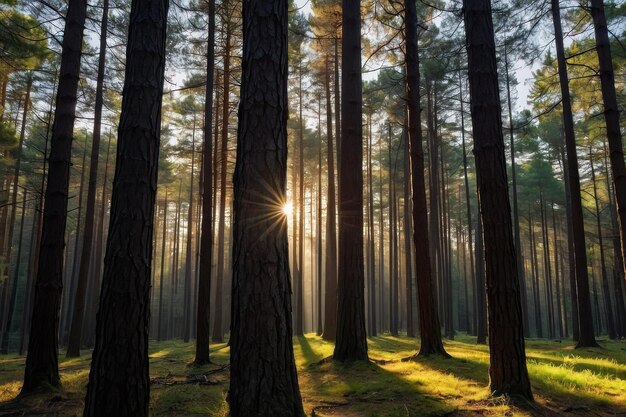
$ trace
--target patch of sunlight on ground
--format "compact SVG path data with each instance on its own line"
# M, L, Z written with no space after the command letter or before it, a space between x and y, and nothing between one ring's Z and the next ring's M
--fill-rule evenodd
M451 415L520 416L568 414L578 416L590 415L605 416L626 413L626 343L601 340L603 349L574 349L571 341L556 342L531 339L527 341L528 368L537 402L533 405L512 403L506 398L490 398L488 383L489 354L487 346L474 344L476 339L460 333L454 341L445 341L445 348L453 357L414 358L419 346L419 339L384 334L368 339L370 363L337 363L331 360L335 344L312 334L294 338L294 350L305 411L316 416L376 417L435 416ZM211 345L212 364L200 367L192 366L195 344L176 341L154 342L150 344L150 375L152 379L150 411L152 416L227 416L228 364L230 349L226 343ZM58 415L80 415L89 369L91 353L86 350L80 358L72 359L60 358L60 371L66 395L71 399ZM14 355L0 356L0 402L8 401L19 393L24 367L24 358ZM205 375L211 383L202 386L193 380L199 375Z

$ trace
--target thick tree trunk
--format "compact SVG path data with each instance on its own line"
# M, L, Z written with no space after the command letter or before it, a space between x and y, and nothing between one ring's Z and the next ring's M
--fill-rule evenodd
M477 169L479 200L484 235L488 316L490 359L489 371L491 392L495 395L515 395L532 401L532 397L526 364L521 301L509 200L500 104L491 7L490 0L465 0L463 4L467 46L472 118L475 142L474 151Z
M615 80L612 57L603 0L591 0L591 13L594 24L596 43L596 51L599 59L600 73L605 118L614 186L615 200L620 235L622 258L622 267L626 267L626 172L619 114L615 85Z
M414 1L405 0L406 48L406 92L408 112L408 136L410 151L411 167L413 238L415 250L415 262L417 285L417 299L419 330L421 341L419 355L424 356L435 354L447 355L442 343L440 326L436 303L434 284L431 266L428 227L427 203L425 181L425 170L421 124L419 55L418 46L418 25L416 5Z
M232 285L231 372L229 398L230 412L233 417L264 416L289 417L304 416L293 354L287 224L282 208L286 200L288 67L287 59L288 17L287 2L275 2L271 0L251 0L243 4L243 68L238 132L237 157L234 181L233 280Z
M108 27L108 20L109 0L104 0L102 5L103 9L100 30L100 44L95 102L93 138L90 159L90 165L82 249L76 290L73 307L72 318L68 342L67 357L78 357L80 353L81 332L83 324L88 275L92 260L93 235L96 218L95 214L96 194L101 135L101 124L102 114L105 70Z
M341 132L339 172L339 241L337 302L337 326L336 343L333 358L339 361L368 360L365 323L363 238L363 184L362 161L362 97L360 0L342 0L342 31L341 124Z
M63 283L63 255L65 244L65 231L71 158L71 152L80 67L82 42L86 16L86 0L71 0L68 5L62 48L60 75L56 99L56 106L50 153L48 178L45 199L39 255L29 344L22 395L40 389L48 389L60 386L58 367L58 334L60 307Z
M335 168L333 138L332 127L332 114L330 84L330 69L328 55L326 61L325 87L326 91L327 133L327 214L325 276L324 327L322 337L326 340L335 340L336 336L337 316L337 256L336 223L335 180Z
M201 223L200 246L199 274L196 337L196 356L194 360L196 364L205 364L210 362L209 345L210 323L210 293L213 250L213 165L212 116L213 105L215 42L215 0L208 0L208 37L206 63L207 67L207 76L205 90L205 97L202 163L202 218Z
M93 353L84 416L147 416L149 406L148 339L152 242L160 137L161 113L165 60L166 29L168 0L134 0L132 5L126 54L127 58L121 116L119 124L116 169L113 185L110 222L96 331L96 341Z

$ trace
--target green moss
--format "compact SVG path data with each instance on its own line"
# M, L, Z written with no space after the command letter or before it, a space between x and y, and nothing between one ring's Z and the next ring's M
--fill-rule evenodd
M569 410L579 414L609 415L626 412L626 346L623 342L601 341L603 348L576 350L571 342L527 341L528 368L537 402L533 405L511 404L507 398L491 398L488 386L488 346L475 344L475 339L461 334L455 341L446 341L445 345L452 358L433 357L404 360L415 356L419 340L383 335L369 339L369 352L372 363L338 363L331 360L334 344L313 335L294 338L294 351L299 372L299 380L306 412L318 416L350 416L388 417L457 415L526 416L541 414L564 414ZM151 414L155 416L227 416L228 369L223 366L229 362L229 348L225 343L211 346L213 365L193 366L194 346L180 341L170 341L150 344L150 376L160 380L151 387ZM57 415L80 415L89 370L90 352L83 352L83 357L75 359L60 358L60 372L68 400ZM0 401L8 401L19 393L25 358L12 355L0 357ZM189 383L196 375L209 375L210 384ZM46 399L38 399L38 406L45 407Z

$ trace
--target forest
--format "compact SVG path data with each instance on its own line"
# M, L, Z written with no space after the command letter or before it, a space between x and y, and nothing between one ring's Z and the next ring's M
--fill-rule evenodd
M297 417L512 416L626 416L626 172L623 138L626 127L626 1L613 0L0 0L0 417L37 416L134 417L163 416Z

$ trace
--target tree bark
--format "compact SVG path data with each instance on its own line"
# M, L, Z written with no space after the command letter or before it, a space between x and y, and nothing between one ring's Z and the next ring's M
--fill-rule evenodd
M149 403L148 342L152 240L160 139L161 105L163 90L168 0L136 0L132 3L126 54L127 58L121 116L118 131L117 159L111 203L111 214L94 348L84 411L84 416L147 416Z
M50 153L48 179L46 190L36 282L28 352L22 394L26 394L40 389L45 390L60 386L58 367L58 334L60 307L63 283L63 255L65 244L65 232L71 153L80 67L82 42L86 16L86 0L71 0L68 5L62 48L61 65L56 100L56 106Z
M288 81L288 12L287 2L275 2L271 0L252 0L243 3L243 67L234 186L233 263L231 345L230 412L233 417L262 416L290 417L304 416L293 354L287 224L282 208L286 200Z
M491 7L490 0L465 0L463 4L467 45L471 107L474 136L474 151L477 170L479 201L483 226L483 238L485 254L490 360L489 372L491 392L495 395L511 395L533 400L526 365L521 302L509 200L500 103Z
M326 340L335 340L336 336L337 316L337 256L336 223L335 177L335 168L333 139L332 126L332 114L330 84L330 72L329 59L327 55L326 61L325 87L326 91L327 131L327 179L328 183L327 188L327 217L325 274L324 327L322 337Z
M419 330L421 341L419 356L428 356L434 354L447 355L441 339L441 331L437 309L433 276L431 267L427 204L425 181L425 169L421 126L420 87L420 68L418 44L418 25L416 5L414 1L405 0L406 50L405 66L407 107L408 107L408 137L410 150L411 168L413 236L415 255L415 270L417 286L417 299Z
M72 317L66 357L80 357L80 343L83 324L88 275L92 260L93 232L94 234L96 216L95 214L96 194L101 135L101 128L107 43L109 0L104 0L102 5L103 9L100 30L100 43L94 117L94 126L90 159L90 165L84 228L83 237L83 242L78 275L78 281L74 298Z
M210 293L213 250L213 161L212 121L214 76L215 42L215 0L209 0L207 16L208 20L208 37L206 61L207 69L207 76L205 90L204 125L203 134L202 169L203 173L202 180L202 213L200 243L199 278L198 293L196 339L196 352L195 363L200 365L210 363L209 343L210 325Z
M559 0L551 0L552 14L555 33L555 38L560 86L561 90L563 114L563 122L568 165L567 175L569 179L574 257L575 264L578 312L579 337L576 348L599 346L595 339L588 279L584 224L580 185L579 170L569 87L560 17Z
M626 172L619 114L615 85L615 80L612 57L603 0L591 0L591 14L593 18L596 42L596 50L599 60L601 85L604 108L604 112L614 186L615 200L621 245L622 267L626 267Z
M336 342L333 358L339 361L368 360L365 324L364 283L363 230L362 120L361 32L360 0L342 0L342 28L341 127L341 135L339 171L339 241L337 302L337 327Z

